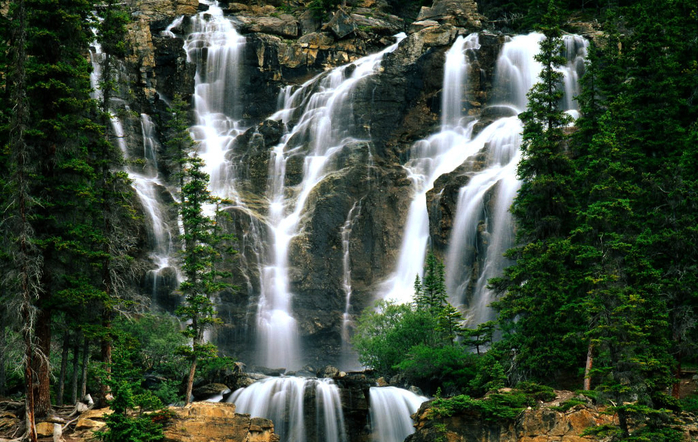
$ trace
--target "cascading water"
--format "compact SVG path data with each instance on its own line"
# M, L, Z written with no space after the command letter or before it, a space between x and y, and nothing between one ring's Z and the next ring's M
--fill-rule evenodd
M473 128L477 123L463 114L463 92L467 85L470 60L475 59L479 46L477 34L458 38L447 54L444 77L441 132L413 145L410 159L405 166L415 183L416 192L410 208L399 259L395 275L386 283L384 297L402 302L412 301L414 276L421 275L429 237L429 221L426 204L426 195L438 177L453 171L476 153L485 153L485 161L468 174L470 180L460 191L445 263L447 292L452 303L467 311L469 325L476 325L493 318L488 306L493 298L486 284L489 279L500 274L509 263L502 255L513 243L513 223L509 208L520 186L516 177L522 126L517 116L527 105L527 93L537 81L541 66L534 58L543 35L536 33L514 37L505 43L498 58L494 88L498 95L490 108L502 116L486 127L473 138ZM565 97L562 106L570 112L577 107L572 95L576 90L587 43L581 37L565 36L565 44L568 63L563 69Z
M108 104L109 108L113 137L126 161L124 169L128 176L145 213L147 221L147 233L150 245L150 257L156 267L148 272L148 279L152 281L151 295L156 296L158 292L158 285L161 279L160 274L164 268L173 268L171 262L176 249L173 243L173 236L177 234L176 222L168 220L162 208L166 205L161 196L161 192L169 192L158 178L157 154L158 144L154 134L154 125L148 114L141 114L140 124L143 143L143 166L138 170L134 163L127 161L130 157L122 122L117 113L113 111L113 105L123 105L122 99L112 98ZM103 79L102 65L105 57L100 44L95 41L91 46L90 52L93 69L90 77L92 90L92 99L101 100L103 96L100 83ZM175 286L179 278L176 267L174 267Z
M500 275L510 263L502 254L514 245L513 220L509 209L520 186L517 176L517 167L519 163L522 125L517 116L527 106L527 93L537 81L541 66L534 58L542 38L541 34L534 33L515 37L505 44L498 59L494 89L500 93L492 106L513 115L500 118L483 130L474 141L482 140L487 153L487 159L484 167L472 174L468 183L460 191L446 262L447 288L452 303L461 307L467 305L467 319L471 327L494 318L489 305L493 300L493 293L487 287L487 281L491 278ZM566 110L573 110L577 104L569 94L576 90L579 71L583 64L585 41L579 37L567 36L565 40L569 62L562 70L565 80L563 105ZM470 271L477 261L479 272Z
M299 232L305 204L312 190L331 170L333 157L352 140L351 91L362 79L377 72L384 54L394 51L404 35L398 36L398 42L378 53L362 58L351 64L353 71L349 71L346 65L314 78L292 93L288 88L282 92L283 108L271 117L293 126L273 150L270 165L269 221L271 225L273 244L273 255L263 273L264 281L257 314L258 348L266 348L266 355L262 362L269 366L297 367L300 357L296 321L291 312L291 294L289 284L289 261L288 252L291 241ZM309 152L305 155L302 181L295 189L287 189L285 185L287 163L290 158L304 153L305 148Z
M468 62L466 52L475 53L479 47L479 34L472 34L466 37L459 37L447 54L444 77L444 93L442 99L442 130L428 139L417 142L412 148L410 158L405 167L414 183L415 193L409 210L396 272L384 285L384 298L408 303L413 298L415 276L421 276L429 237L429 221L426 202L427 192L432 189L435 181L438 177L452 171L480 149L477 145L470 142L475 121L466 122L462 117L463 88L467 81Z
M209 190L215 195L233 200L235 204L242 204L236 192L234 167L226 161L225 154L235 138L241 131L239 124L242 114L238 91L240 70L240 59L245 41L244 37L238 34L230 20L223 15L223 11L218 2L204 0L200 2L208 6L208 10L191 18L191 32L185 41L185 49L189 62L196 64L194 104L196 115L196 124L192 129L193 138L199 145L199 154L206 164L206 171L210 177Z
M345 309L342 322L342 366L346 369L355 368L359 369L361 366L358 361L358 356L351 346L350 340L353 324L351 316L351 297L352 293L351 278L351 263L349 246L350 244L350 237L354 222L361 212L361 201L357 201L353 206L349 212L341 232L343 259L343 279L342 283L345 294Z
M410 416L416 412L422 403L426 401L427 397L419 396L407 390L394 387L371 387L370 392L370 416L373 436L372 440L376 442L403 442L406 437L414 432L413 422Z
M270 419L274 422L276 431L282 441L306 442L346 442L347 439L338 387L329 379L310 379L295 377L269 378L257 382L248 387L236 390L227 401L236 404L237 412Z

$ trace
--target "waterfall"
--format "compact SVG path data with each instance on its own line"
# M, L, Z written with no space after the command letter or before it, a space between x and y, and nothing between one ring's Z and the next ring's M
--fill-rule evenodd
M291 312L291 295L289 277L289 247L292 239L299 233L306 202L313 189L332 169L332 160L352 139L351 92L361 80L377 72L384 55L395 50L405 34L398 37L398 42L378 53L361 58L350 65L340 67L311 79L294 92L287 88L281 94L282 108L272 117L292 126L281 142L272 150L270 162L269 222L271 226L273 255L263 270L264 290L260 298L257 319L258 341L257 348L266 348L264 363L269 366L299 366L300 354L296 321ZM286 188L286 169L288 158L304 154L303 180L299 185L291 189Z
M148 271L147 279L152 281L151 297L155 297L158 292L158 286L162 281L161 273L164 269L173 267L172 261L175 252L174 237L178 232L176 222L168 220L166 214L162 209L165 205L161 193L169 193L169 191L159 179L157 171L157 151L159 145L155 137L155 125L147 114L141 114L140 122L143 147L143 165L139 169L134 162L129 161L130 156L122 121L117 112L112 108L116 105L123 105L127 111L129 108L119 98L113 97L108 104L109 108L113 137L125 160L124 170L127 174L130 180L146 216L147 233L150 251L149 256L155 267ZM92 98L99 101L104 97L100 85L103 80L102 64L105 56L99 43L95 41L91 44L90 54L93 70L90 76L92 91ZM175 283L180 279L176 266L173 270ZM169 198L174 199L171 192Z
M370 387L370 416L373 432L372 440L376 442L403 442L406 437L414 432L413 420L410 418L428 398L416 395L410 391L394 387Z
M331 379L309 379L297 377L269 378L256 382L248 387L236 390L227 401L236 404L236 412L271 419L274 423L276 432L282 441L307 442L313 441L334 442L347 442L339 391L336 384Z
M358 361L358 356L351 346L350 340L353 324L351 317L351 297L352 293L351 278L351 262L350 257L349 242L354 222L361 212L361 201L357 201L352 207L342 228L341 232L343 259L343 279L342 283L345 294L345 310L343 314L342 327L342 366L345 369L352 367L359 369L361 366Z
M447 291L451 302L467 314L468 323L473 326L493 318L489 306L493 297L486 284L490 278L500 275L509 262L502 254L514 245L513 222L509 209L520 186L516 176L519 161L522 125L517 115L526 109L528 91L537 82L541 66L534 58L543 34L534 33L514 37L504 44L497 61L493 91L497 93L489 107L494 115L502 115L473 137L473 129L477 122L463 113L464 91L467 85L471 60L476 58L479 45L477 34L458 38L447 54L444 72L441 130L427 139L415 143L405 167L414 183L415 193L409 210L396 272L384 285L384 297L402 302L412 301L414 276L421 275L429 239L429 221L425 197L438 177L452 172L466 161L477 153L484 153L486 160L468 173L468 183L460 189L457 206L445 261ZM563 69L565 95L561 106L574 116L577 105L574 99L586 52L586 40L577 36L565 36L564 41L568 63Z
M427 139L417 142L411 149L410 160L404 165L414 185L415 192L409 211L395 274L383 286L384 298L408 303L413 297L415 276L422 275L424 262L429 236L429 221L426 203L427 192L432 189L435 181L440 176L451 172L482 147L470 142L475 121L468 121L463 118L462 113L463 90L467 83L468 62L467 53L475 54L479 46L479 34L472 34L466 37L459 37L448 52L446 58L444 77L444 93L442 99L442 122L441 131Z
M235 168L225 160L225 154L234 139L244 129L239 126L239 122L242 117L242 106L238 97L241 57L245 39L237 33L231 21L223 15L223 11L217 2L203 0L200 2L209 6L207 11L199 13L191 19L191 31L185 42L185 49L189 62L196 64L194 104L196 115L196 124L191 130L194 140L199 144L199 155L206 163L206 171L210 177L209 190L215 195L233 200L236 205L243 205L235 189Z
M486 163L482 169L471 174L469 182L460 189L458 202L446 260L447 289L452 303L467 312L466 317L468 325L472 327L495 318L489 306L494 295L487 285L488 279L500 275L511 262L502 256L505 251L514 246L513 219L509 209L520 187L517 177L517 167L520 160L520 151L522 124L516 115L525 110L527 103L527 93L537 81L542 66L534 59L543 34L533 33L528 35L517 36L505 43L497 61L494 90L499 92L492 107L513 115L499 118L482 131L474 141L486 149L487 155ZM566 111L577 109L573 94L577 91L586 45L585 40L576 36L566 36L564 40L568 62L562 69L565 94L562 105ZM470 271L474 266L480 271L476 272Z

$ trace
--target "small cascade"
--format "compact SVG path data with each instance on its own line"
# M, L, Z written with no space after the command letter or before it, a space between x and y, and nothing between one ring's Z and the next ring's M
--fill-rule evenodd
M357 201L352 207L342 228L341 233L343 257L343 287L345 294L345 310L343 314L342 329L342 368L349 369L353 368L360 369L361 367L358 361L358 356L352 347L350 341L353 324L351 317L351 297L352 293L351 278L351 264L349 246L349 242L354 222L360 214L361 210L361 201Z
M426 397L419 396L407 390L394 387L370 387L370 416L373 433L372 440L376 442L403 442L406 437L414 432L413 422L411 417L427 399Z
M292 293L290 292L288 252L291 241L299 232L306 201L314 187L331 171L333 157L352 141L353 120L351 109L351 92L362 79L376 73L385 54L394 51L405 34L398 36L398 42L378 53L360 59L349 65L340 67L311 79L294 92L287 88L281 92L282 108L272 118L279 120L292 127L271 153L270 165L269 220L271 225L273 246L271 259L264 269L264 290L260 298L257 319L258 341L257 348L266 348L266 353L262 363L268 366L297 367L300 356L296 321L291 312ZM296 188L286 188L286 165L290 157L304 154L303 180Z
M415 276L421 276L429 238L429 221L426 202L427 192L432 189L436 179L442 175L451 172L482 147L470 142L475 121L466 121L462 116L463 91L467 84L468 62L468 52L474 57L479 47L479 34L471 34L466 37L459 37L447 54L444 75L444 93L442 99L442 120L441 131L427 139L417 142L412 148L409 160L405 166L414 184L415 193L409 210L396 272L384 285L384 298L408 303L413 298Z
M347 442L339 391L336 384L330 379L309 379L297 377L284 377L282 378L268 378L257 382L247 387L235 391L228 400L236 405L236 412L271 419L274 423L276 432L282 441L307 442Z

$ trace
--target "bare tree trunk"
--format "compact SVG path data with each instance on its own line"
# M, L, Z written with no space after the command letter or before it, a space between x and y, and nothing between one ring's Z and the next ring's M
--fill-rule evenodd
M6 346L6 331L7 327L3 325L4 326L0 326L0 398L6 394L6 372L5 368L6 360L5 362Z
M80 399L83 399L87 394L87 387L88 367L90 354L89 353L89 338L85 337L83 346L82 377L81 390L81 394Z
M35 409L36 417L45 417L49 415L51 411L50 382L50 360L51 334L51 311L48 309L39 309L35 326L35 335L36 335L38 355L34 359L34 370L38 381L35 385L36 396L35 397Z
M196 356L194 356L187 381L186 391L185 396L185 405L189 405L191 403L191 399L193 388L193 383L195 375L197 364L197 360Z
M15 104L10 130L11 134L10 141L15 166L14 180L17 190L15 202L17 211L16 215L18 220L17 238L18 252L15 258L15 266L18 272L21 298L20 316L22 320L21 331L25 351L24 372L26 393L25 410L27 437L31 442L37 442L35 422L33 375L32 370L34 351L32 339L34 319L33 312L33 302L37 294L35 284L37 270L32 258L32 228L28 213L30 204L29 187L29 172L27 164L29 152L25 137L29 115L29 107L26 95L26 8L24 0L17 0L12 18L17 24L10 47L13 51L12 58L14 70L9 78L12 82L12 97Z
M672 397L679 399L680 397L680 385L682 374L682 356L680 351L677 358L677 366L675 374L676 381L672 386Z
M584 377L583 390L591 390L591 370L593 366L593 345L590 341L588 348Z
M105 310L102 317L102 325L104 329L105 336L101 339L101 356L103 365L106 375L105 379L102 380L100 388L100 406L107 406L106 401L110 398L111 392L108 382L111 378L112 366L112 340L110 335L112 326L111 319L111 310L105 307Z
M62 349L61 364L59 380L57 396L56 401L57 406L62 406L65 387L65 381L68 359L69 355L70 337L69 332L67 329L64 333L64 336L62 345Z
M78 400L78 386L79 364L80 342L80 333L77 333L74 339L73 348L73 361L72 386L72 392L71 399L73 404L77 404Z

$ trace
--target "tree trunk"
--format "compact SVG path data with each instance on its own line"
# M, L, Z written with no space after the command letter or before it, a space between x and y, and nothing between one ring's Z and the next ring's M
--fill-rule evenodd
M8 78L12 83L12 97L15 104L13 109L10 132L11 148L15 165L14 178L16 185L16 206L19 223L17 231L17 253L14 262L19 278L21 298L20 316L22 321L21 330L25 353L24 374L26 393L25 405L26 437L32 442L38 441L35 424L33 375L32 370L34 351L32 340L34 319L32 306L36 292L34 283L35 277L34 267L36 263L32 258L32 229L28 211L31 199L28 193L29 171L27 164L29 149L25 141L26 125L29 119L29 108L26 95L26 9L24 0L17 0L12 20L17 23L12 39L12 63L14 70Z
M593 345L590 341L588 348L585 370L583 386L583 390L587 391L591 390L591 375L590 373L593 366Z
M185 396L185 405L189 405L191 403L191 399L193 388L193 383L195 375L197 363L197 358L194 356L187 381L186 391Z
M677 357L677 366L675 374L675 382L672 386L672 397L679 399L680 397L680 385L682 374L682 365L681 367L682 356L680 352Z
M3 325L4 326L0 326L0 397L3 397L6 393L6 387L5 389L6 381L6 373L5 368L6 360L5 362L6 346L6 331L7 327Z
M83 347L82 375L81 380L82 378L81 389L81 395L79 399L83 399L87 394L87 387L88 367L90 355L89 350L89 339L85 336Z
M105 379L102 380L100 388L100 406L107 406L106 400L109 400L111 391L108 382L111 378L112 366L112 348L111 329L112 325L111 320L112 315L111 310L107 307L105 307L102 318L102 324L104 336L102 337L101 344L101 357L104 369L106 374Z
M38 381L35 385L35 411L36 417L42 418L48 416L51 411L50 383L50 358L51 336L51 318L52 314L50 309L39 309L37 316L35 327L35 332L37 343L37 357L34 358L34 371Z
M73 404L77 404L78 400L78 386L79 364L80 342L80 333L77 333L74 339L73 348L73 361L72 386L72 392L71 399Z
M67 329L64 333L62 348L61 365L58 388L57 396L56 401L57 406L63 406L63 401L65 386L65 381L68 359L69 355L70 337L69 332Z

